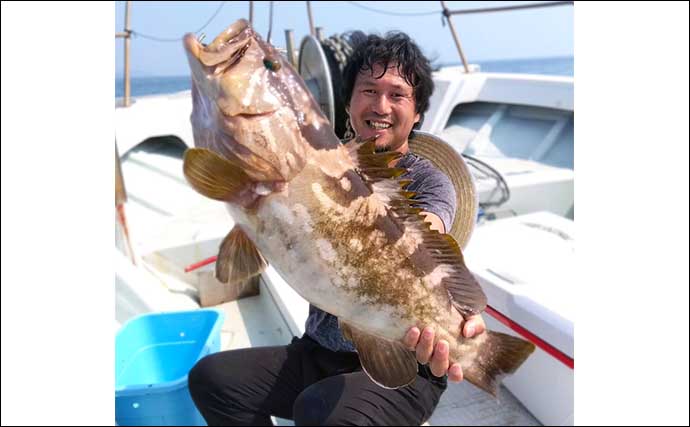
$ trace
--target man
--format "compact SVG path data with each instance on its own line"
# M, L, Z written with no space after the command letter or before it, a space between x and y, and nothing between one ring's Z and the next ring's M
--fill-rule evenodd
M448 365L448 342L441 341L434 346L434 331L426 327L422 334L417 327L409 330L403 341L415 353L420 364L416 380L408 386L392 390L378 386L363 372L353 345L343 337L335 317L311 306L304 337L295 339L287 346L252 348L218 353L202 359L189 373L189 386L192 398L209 425L270 425L270 415L296 420L295 425L420 425L431 415L446 387L446 373L451 381L462 381L462 371L459 364ZM374 35L357 37L353 54L344 71L344 92L350 124L360 140L376 136L376 149L402 152L403 157L390 165L409 169L404 177L413 180L407 190L416 192L425 217L432 227L442 233L449 229L455 213L455 194L451 181L428 161L409 152L408 138L413 128L418 127L428 107L433 87L430 64L415 44L403 33L390 33L384 38ZM467 319L462 335L469 337L484 331L485 325L480 315Z

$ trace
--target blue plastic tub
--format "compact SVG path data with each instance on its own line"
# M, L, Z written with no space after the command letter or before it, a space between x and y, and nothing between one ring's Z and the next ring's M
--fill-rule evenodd
M224 317L222 312L212 309L200 309L189 311L145 314L131 319L121 327L116 336L115 367L116 374L115 411L117 425L207 425L194 405L189 393L187 381L189 371L202 357L220 350L220 332Z

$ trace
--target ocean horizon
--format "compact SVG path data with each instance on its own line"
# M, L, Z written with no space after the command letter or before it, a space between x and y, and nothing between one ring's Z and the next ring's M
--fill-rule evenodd
M560 57L534 58L483 61L475 61L471 63L480 65L480 71L491 72L555 75L564 76L574 76L574 56ZM140 96L173 93L192 89L189 74L180 76L147 76L131 77L131 96ZM124 78L116 75L115 82L115 98L120 98L124 96ZM451 65L460 65L460 62L454 63L433 64L434 68Z

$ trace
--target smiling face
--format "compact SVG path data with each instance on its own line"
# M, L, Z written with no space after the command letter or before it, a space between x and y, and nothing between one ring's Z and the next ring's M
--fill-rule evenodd
M350 101L349 112L352 128L362 140L377 136L376 144L377 150L387 150L407 153L407 139L413 127L420 119L420 114L416 112L414 89L399 73L396 64L390 65L383 76L378 78L384 72L384 67L380 64L375 64L372 70L360 70L356 78Z

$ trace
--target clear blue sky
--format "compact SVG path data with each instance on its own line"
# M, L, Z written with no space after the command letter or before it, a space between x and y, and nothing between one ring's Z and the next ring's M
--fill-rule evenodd
M573 6L556 6L547 8L484 14L453 16L465 55L470 62L491 60L564 56L573 56ZM323 26L326 35L358 29L366 32L405 31L421 46L426 55L438 63L460 62L449 28L441 25L440 14L421 16L392 16L365 10L348 2L311 1L315 26ZM248 18L249 1L163 2L133 1L130 20L132 31L160 38L181 38L185 33L198 31L223 4L219 12L203 30L208 41L237 19ZM133 76L188 75L188 67L181 42L161 42L135 36L131 43L131 70ZM274 45L285 46L285 29L294 29L296 45L309 32L306 1L275 1L274 8L272 41ZM439 1L417 1L395 2L361 1L356 4L395 13L420 13L441 11ZM534 3L539 1L522 2L518 1L449 1L447 6L452 10ZM268 31L269 1L254 1L254 26L265 39ZM125 1L116 1L115 6L115 31L122 31L124 26ZM115 48L116 74L121 76L123 68L123 39L116 39Z

